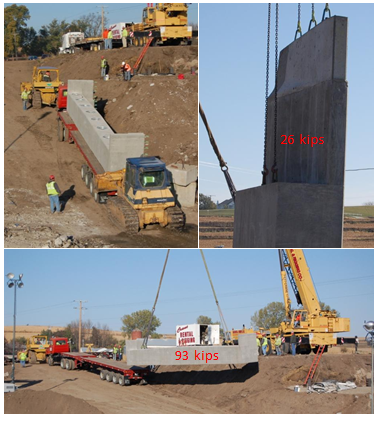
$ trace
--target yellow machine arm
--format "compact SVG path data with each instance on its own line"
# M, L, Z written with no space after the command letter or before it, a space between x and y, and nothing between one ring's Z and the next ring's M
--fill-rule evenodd
M289 278L296 296L298 304L302 304L303 308L307 310L310 315L319 315L321 308L310 273L309 268L306 262L303 251L300 249L286 249L280 251L280 258L283 262L286 274ZM285 291L283 285L284 296L288 290Z
M279 253L279 257L281 270L281 276L283 291L285 309L286 316L288 319L291 311L291 301L289 295L287 281L287 275L284 264L282 251L280 250L277 252Z

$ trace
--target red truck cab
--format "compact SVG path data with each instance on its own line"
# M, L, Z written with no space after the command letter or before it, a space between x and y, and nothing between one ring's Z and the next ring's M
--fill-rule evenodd
M63 353L70 352L70 347L68 338L60 337L52 337L49 342L50 347L46 349L46 357L49 365L53 366L55 362L60 362L62 352Z
M57 106L58 110L63 110L67 108L67 91L68 87L67 84L61 84L58 89L58 91Z

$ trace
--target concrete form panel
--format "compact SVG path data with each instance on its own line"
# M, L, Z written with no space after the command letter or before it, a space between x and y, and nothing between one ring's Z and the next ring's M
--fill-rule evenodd
M239 345L233 346L194 346L166 347L141 349L143 341L142 339L126 341L127 357L127 364L139 366L152 365L185 365L228 364L244 364L258 362L258 353L255 334L243 334L239 336ZM181 352L182 358L178 360L176 354L177 350Z
M115 171L125 167L127 158L138 157L142 156L144 153L145 136L143 133L115 134L102 117L94 107L93 94L93 81L79 80L68 80L68 93L67 110L85 140L105 171Z

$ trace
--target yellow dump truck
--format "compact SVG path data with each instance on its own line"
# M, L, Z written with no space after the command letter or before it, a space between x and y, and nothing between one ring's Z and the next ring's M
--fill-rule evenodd
M30 98L33 108L37 109L42 108L42 105L46 105L50 106L56 104L59 86L62 83L59 78L59 71L57 68L48 66L39 67L35 66L33 69L32 82L21 82L21 93L23 93L25 86L30 93Z

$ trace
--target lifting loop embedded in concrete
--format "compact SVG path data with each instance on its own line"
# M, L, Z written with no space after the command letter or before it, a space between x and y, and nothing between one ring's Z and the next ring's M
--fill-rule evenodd
M315 17L315 5L316 4L312 3L312 17L309 24L308 31L310 31L311 27L311 25L314 21L314 26L318 25L317 24Z
M326 3L326 4L325 8L323 12L322 21L326 20L325 19L325 13L328 12L329 14L329 18L331 18L331 12L329 7L329 3Z
M301 24L300 20L301 12L301 5L302 4L298 3L298 17L297 28L295 34L295 40L297 39L297 35L300 34L300 38L302 35Z

